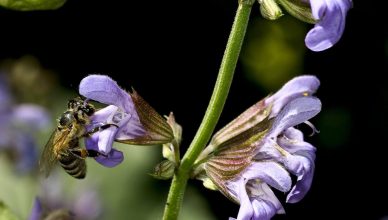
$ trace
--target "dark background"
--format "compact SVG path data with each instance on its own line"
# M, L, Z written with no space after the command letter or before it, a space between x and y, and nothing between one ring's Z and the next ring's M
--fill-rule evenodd
M85 1L68 1L63 7L55 11L19 12L0 9L0 60L8 58L18 58L26 54L35 56L43 66L56 72L62 86L75 90L80 80L85 76L92 73L108 74L126 88L132 86L156 109L164 115L173 110L177 119L184 129L183 149L187 148L199 125L209 100L237 5L237 0L177 1L131 1L127 2ZM388 159L387 132L388 84L386 79L388 46L387 29L387 20L384 16L384 7L372 1L356 1L348 15L345 31L339 43L329 50L319 53L308 51L304 54L304 73L317 75L322 82L318 94L323 104L322 114L314 121L321 133L309 140L318 148L314 181L310 192L299 204L284 204L287 214L273 219L313 219L322 218L339 219L359 217L370 219L380 219L388 214L388 184L387 177ZM227 103L218 128L225 124L268 93L248 80L239 63ZM203 189L199 181L191 181L206 197L217 218L222 219L237 215L238 207L218 193ZM167 193L168 182L154 183L163 193ZM253 19L260 19L259 7L256 3L251 15ZM333 138L335 143L335 147L329 146Z

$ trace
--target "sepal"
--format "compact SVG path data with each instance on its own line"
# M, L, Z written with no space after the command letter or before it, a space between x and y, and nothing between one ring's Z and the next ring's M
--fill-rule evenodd
M170 179L173 177L175 170L176 166L175 163L169 160L163 160L162 162L155 166L153 173L149 174L152 176L157 179L165 180Z
M302 0L278 0L279 4L289 13L293 16L302 21L313 24L317 23L317 20L313 17L311 9L310 3Z
M281 8L279 6L276 2L275 0L259 0L260 6L260 11L263 17L269 20L275 20L279 18L284 15L282 12Z
M145 131L145 135L132 139L125 140L120 139L115 141L127 144L140 145L147 145L162 144L171 142L174 138L172 129L165 119L156 112L136 91L132 89L133 91L129 93L131 97L137 114L139 118L141 124L146 132Z

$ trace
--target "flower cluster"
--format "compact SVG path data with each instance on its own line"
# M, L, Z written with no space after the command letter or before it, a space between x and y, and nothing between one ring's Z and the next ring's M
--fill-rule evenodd
M40 106L32 104L14 104L4 76L0 74L0 150L10 153L11 159L15 161L16 170L20 172L28 172L37 166L37 149L35 140L33 134L37 131L45 129L49 124L49 115L47 111Z
M283 207L269 186L281 191L288 192L286 203L294 203L300 201L305 195L311 186L314 170L315 149L312 145L304 141L303 133L294 126L306 122L321 111L321 101L311 95L318 89L319 81L315 76L301 76L295 78L287 83L277 93L262 100L250 108L225 127L215 134L209 145L202 153L197 161L197 168L194 172L196 177L204 181L204 185L221 191L227 197L241 205L237 219L269 219L274 215L284 213ZM292 188L291 174L297 176L297 182Z
M98 151L101 155L95 158L97 162L108 167L114 167L123 161L123 156L122 152L117 150L112 147L114 141L128 144L145 145L162 144L171 142L174 139L172 130L164 118L159 115L153 108L140 97L136 91L128 92L120 88L117 83L107 76L103 75L90 75L81 81L79 87L79 93L88 99L109 105L99 110L91 116L91 123L87 128L89 131L105 125L110 126L93 133L90 138L86 138L85 143L87 149Z
M103 207L101 198L96 189L93 185L89 183L82 186L78 186L77 190L72 194L65 193L65 186L58 176L54 176L54 178L50 178L42 183L40 191L40 196L35 198L29 217L29 220L54 219L63 219L86 220L100 219L103 213Z

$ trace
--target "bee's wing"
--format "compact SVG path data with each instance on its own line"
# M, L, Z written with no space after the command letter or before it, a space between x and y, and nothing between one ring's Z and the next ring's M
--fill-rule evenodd
M45 146L42 153L41 157L39 161L39 166L40 172L44 174L46 178L47 177L55 164L56 164L57 160L56 156L54 153L54 148L59 147L61 146L69 133L69 131L62 131L60 132L56 129L51 135L49 140Z

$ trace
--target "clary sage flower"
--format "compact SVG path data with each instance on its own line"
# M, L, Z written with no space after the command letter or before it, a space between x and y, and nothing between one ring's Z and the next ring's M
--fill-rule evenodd
M171 127L167 124L166 120L162 117L150 106L134 91L128 92L120 88L110 77L103 75L90 75L81 81L79 87L79 93L88 99L109 105L97 111L91 117L91 123L87 128L89 131L102 126L107 126L92 134L85 142L86 148L98 151L101 155L95 158L97 162L108 167L114 167L123 161L123 153L111 147L114 141L130 144L143 145L161 144L171 142L173 138L173 133Z
M295 17L305 22L315 24L314 28L311 29L306 36L305 43L308 48L313 51L322 51L331 47L338 42L342 35L345 27L345 23L347 12L353 5L352 0L259 0L261 13L266 18L272 20L277 19L283 15L280 5L288 12Z
M307 121L320 112L321 108L321 103L319 99L312 96L319 86L319 80L313 76L301 76L293 79L287 83L276 93L258 102L214 135L210 143L201 154L196 163L197 167L194 172L195 177L204 181L206 187L220 191L231 200L240 204L240 208L237 219L242 220L254 219L255 220L270 219L273 215L285 213L281 203L276 197L270 187L288 193L286 202L293 203L300 201L308 191L311 185L314 171L315 147L304 141L303 133L294 126L305 122L313 126ZM290 174L297 177L297 181L293 187Z
M310 49L314 51L320 51L325 50L331 47L338 42L342 35L345 27L345 23L347 12L353 5L351 0L311 0L310 2L313 16L318 22L316 23L314 28L309 31L307 35L305 40L306 46Z

